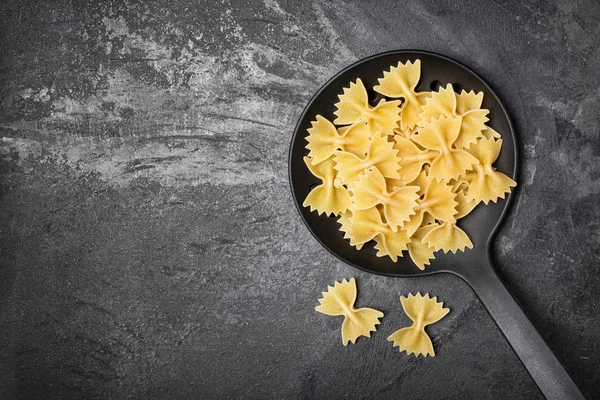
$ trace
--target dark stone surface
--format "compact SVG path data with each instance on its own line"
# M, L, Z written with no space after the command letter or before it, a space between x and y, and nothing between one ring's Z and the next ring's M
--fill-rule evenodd
M10 0L1 2L0 123L0 398L395 398L534 399L542 396L469 287L457 278L445 275L414 279L394 279L361 273L333 258L310 235L294 209L287 183L287 151L295 121L312 94L335 72L354 61L377 52L401 48L425 49L444 53L476 69L501 95L515 120L522 152L522 173L515 205L497 240L494 253L500 273L587 398L600 398L599 219L600 4L594 1L508 2L503 0L378 2L212 1L111 2ZM344 349L339 334L340 320L313 312L320 292L337 279L353 276L360 286L359 304L381 309L387 314L374 336ZM430 329L438 356L420 360L400 354L384 339L407 322L398 300L399 295L419 291L437 294L453 311Z

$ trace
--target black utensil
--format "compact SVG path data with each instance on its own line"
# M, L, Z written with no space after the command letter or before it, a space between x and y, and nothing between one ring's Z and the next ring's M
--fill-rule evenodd
M308 154L305 137L312 121L318 113L331 120L335 119L334 112L338 94L352 81L361 77L373 102L378 101L381 96L371 90L385 71L401 62L421 60L421 79L416 91L435 90L451 82L456 89L484 91L484 99L482 107L489 110L489 125L502 135L503 145L501 153L495 164L499 170L516 180L518 169L518 151L515 134L506 110L493 90L473 71L448 57L424 51L393 51L372 56L349 66L327 82L311 100L305 109L295 129L291 144L289 159L290 182L294 201L307 227L318 241L334 255L352 266L368 272L397 277L421 276L441 272L452 273L462 278L471 286L538 386L547 399L583 399L582 394L494 271L490 257L490 248L496 231L507 212L512 197L510 193L505 200L478 206L472 213L460 220L459 225L470 237L474 245L473 249L455 254L436 252L436 257L424 271L419 270L406 255L395 263L388 257L377 257L372 244L367 244L360 251L350 245L339 230L337 218L318 215L301 205L313 186L320 184L320 180L312 175L304 164L303 157Z

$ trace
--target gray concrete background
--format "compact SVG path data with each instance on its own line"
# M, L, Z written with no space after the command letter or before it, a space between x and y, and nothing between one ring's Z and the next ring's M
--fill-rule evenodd
M287 179L287 152L295 122L311 95L335 72L360 58L386 50L409 48L441 52L477 70L500 94L515 121L523 157L516 202L495 243L494 255L501 274L572 377L590 399L600 397L599 260L600 3L593 1L509 2L503 0L378 2L212 1L107 2L10 0L1 3L0 129L0 398L213 398L534 399L542 396L469 287L456 277L443 275L407 280L368 275L344 265L319 246L301 222L292 202ZM375 335L345 349L339 335L340 320L313 312L321 291L335 280L355 276L359 282L359 305L379 308L387 314ZM434 293L453 310L430 330L438 355L420 360L401 354L384 339L407 322L397 297L417 291Z

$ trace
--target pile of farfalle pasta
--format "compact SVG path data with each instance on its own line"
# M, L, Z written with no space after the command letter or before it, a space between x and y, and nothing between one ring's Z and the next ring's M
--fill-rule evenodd
M323 182L311 191L302 205L321 214L336 215L346 238L358 249L371 240L376 242L377 256L388 256L395 261L406 251L421 270L430 263L435 251L452 252L474 247L468 235L457 225L457 221L467 215L481 202L487 204L505 196L517 184L493 166L502 148L500 134L487 125L489 111L481 108L484 92L455 92L451 83L435 92L415 92L420 76L420 59L413 62L400 63L384 73L373 90L386 97L374 106L370 105L366 88L360 79L350 83L339 96L333 122L318 114L306 136L308 155L304 160L311 173Z

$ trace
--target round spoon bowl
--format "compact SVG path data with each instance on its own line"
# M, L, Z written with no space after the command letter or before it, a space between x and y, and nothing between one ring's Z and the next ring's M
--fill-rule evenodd
M294 201L308 229L321 244L334 255L350 265L369 272L393 276L407 276L424 275L439 272L452 272L460 274L466 265L471 265L474 257L480 258L484 254L510 203L511 194L507 194L505 199L499 199L497 203L479 204L473 212L458 221L459 225L469 236L475 248L454 254L435 252L436 257L425 270L418 269L406 252L396 263L389 256L377 257L373 242L366 243L359 251L345 239L335 216L319 215L302 205L310 190L322 182L310 173L303 160L308 154L306 137L308 129L319 114L331 121L335 119L334 113L339 94L358 78L362 80L373 104L384 97L372 90L385 71L401 62L421 60L421 79L415 91L432 91L451 83L457 92L463 90L485 93L481 108L489 110L487 124L501 134L503 142L501 153L493 166L516 181L518 153L515 134L507 112L496 94L476 73L456 61L442 55L421 51L393 51L372 56L357 62L335 75L319 90L306 107L294 131L289 156L289 175Z

